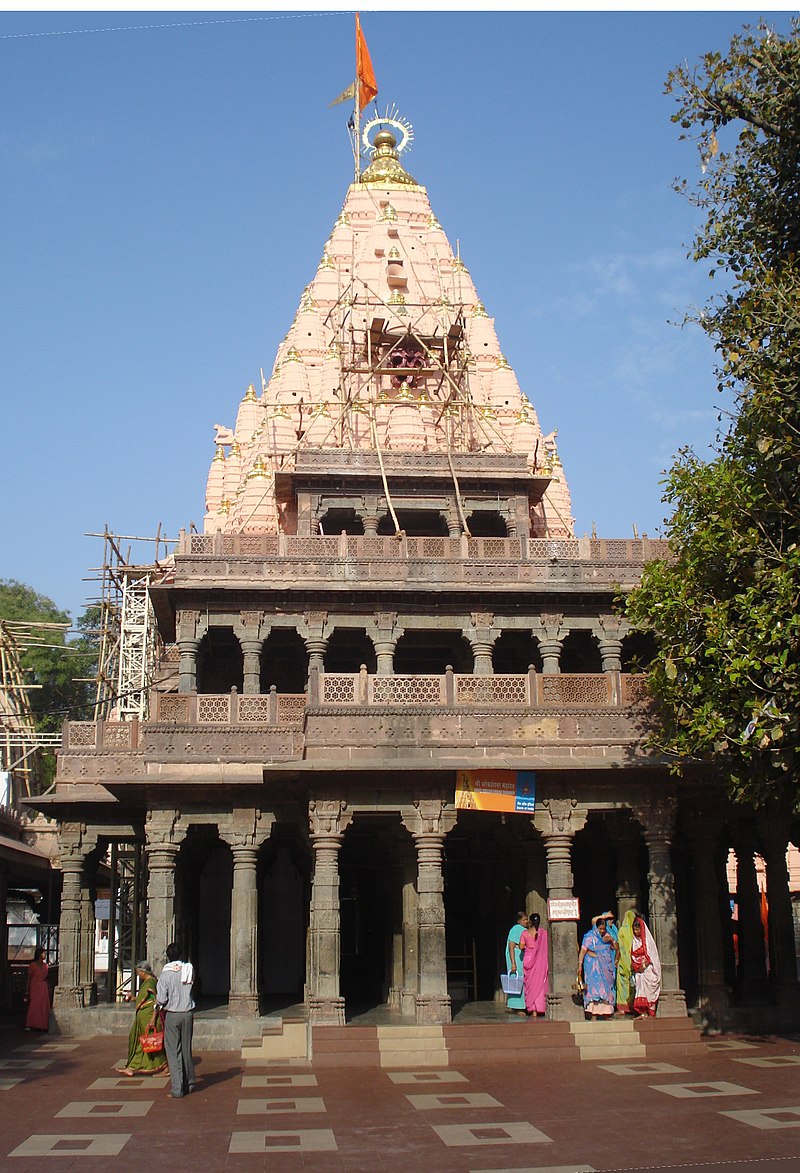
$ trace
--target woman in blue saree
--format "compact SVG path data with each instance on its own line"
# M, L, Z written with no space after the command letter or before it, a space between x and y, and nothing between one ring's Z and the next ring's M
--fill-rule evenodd
M616 959L618 948L606 928L606 923L602 915L593 919L592 928L584 935L578 961L578 979L583 982L583 1000L585 1013L593 1019L613 1017L616 998Z
M528 918L526 912L518 912L517 922L509 932L506 944L506 964L508 973L522 974L523 969L522 962L524 951L520 942L522 935L528 927ZM524 989L517 995L507 995L507 1010L525 1015L526 1011Z

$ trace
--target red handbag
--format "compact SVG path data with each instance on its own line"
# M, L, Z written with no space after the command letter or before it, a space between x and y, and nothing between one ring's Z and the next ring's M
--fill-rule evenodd
M164 1037L163 1030L157 1030L154 1024L149 1024L141 1040L141 1046L144 1053L156 1053L164 1050Z

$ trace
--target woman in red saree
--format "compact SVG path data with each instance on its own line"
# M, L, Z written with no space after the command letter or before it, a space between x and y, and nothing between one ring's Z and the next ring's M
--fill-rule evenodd
M27 992L26 996L28 1007L25 1023L25 1030L32 1030L49 1031L50 993L48 979L49 968L44 959L44 952L42 948L36 948L34 958L28 969Z
M524 949L523 958L524 993L526 1012L530 1015L544 1015L546 1007L546 997L549 973L548 946L548 933L540 927L540 915L534 912L529 919L529 928L523 932L519 945Z
M639 917L634 921L631 951L631 971L635 986L633 1010L640 1018L655 1017L657 1004L661 990L661 969L659 955L652 935L644 920Z

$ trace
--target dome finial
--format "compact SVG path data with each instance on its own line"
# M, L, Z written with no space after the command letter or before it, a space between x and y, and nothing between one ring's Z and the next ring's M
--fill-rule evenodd
M405 169L400 161L400 154L410 146L413 136L413 132L409 123L387 112L387 116L373 118L364 126L363 139L364 146L372 152L371 162L360 177L360 182L366 184L383 184L388 183L417 186L417 182Z

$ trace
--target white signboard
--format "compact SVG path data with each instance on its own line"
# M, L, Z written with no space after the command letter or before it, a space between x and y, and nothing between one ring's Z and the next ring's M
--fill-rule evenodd
M548 899L548 918L550 922L557 921L576 921L580 918L579 903L578 898Z

